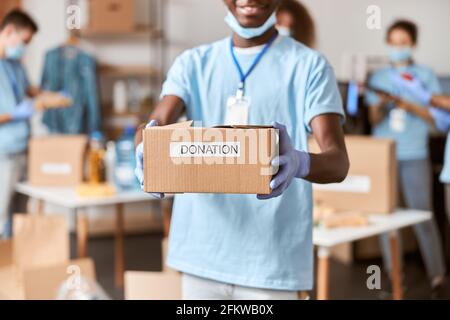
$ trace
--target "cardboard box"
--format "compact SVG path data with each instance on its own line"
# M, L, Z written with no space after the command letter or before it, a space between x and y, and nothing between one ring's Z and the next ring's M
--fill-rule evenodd
M88 26L89 32L104 33L124 33L133 31L135 28L135 15L136 5L134 0L90 0L89 15L89 24Z
M80 184L83 179L83 170L85 153L88 139L85 135L56 135L42 138L31 139L29 147L28 170L29 182L34 185L41 186L74 186Z
M345 136L346 144L350 161L350 169L347 177L341 184L329 184L325 185L313 184L313 191L315 203L324 204L334 208L339 211L353 211L372 213L391 213L397 208L397 162L395 152L395 142L391 140L374 138L365 136ZM310 151L314 153L320 152L317 144L311 138L310 143Z
M95 269L92 259L87 259L74 260L52 266L35 268L30 269L22 272L13 264L6 266L0 268L0 300L56 300L60 287L69 277L74 276L69 271L77 269L83 277L95 281ZM19 281L18 279L24 279Z
M35 215L15 214L13 217L13 229L14 239L12 243L13 263L22 271L30 269L63 263L69 261L70 249L69 236L69 232L65 217L57 215L41 216L43 215Z
M271 190L269 185L273 172L271 161L277 153L277 130L271 127L263 126L229 126L209 128L191 128L192 121L168 126L154 127L145 129L143 133L144 147L144 190L148 192L185 193L226 193L249 194L269 194Z
M180 300L182 296L182 287L181 275L180 273L146 272L128 271L125 274L125 300Z
M22 300L26 299L33 300L39 299L52 300L57 298L58 291L65 280L70 279L77 282L78 276L95 281L95 270L93 261L89 259L69 260L69 247L68 230L63 217L57 216L44 216L14 215L13 225L14 233L13 239L0 241L0 300Z
M24 272L24 293L27 300L56 300L61 286L66 280L70 279L76 282L78 277L82 277L90 280L94 283L96 280L95 269L93 260L89 258L69 261L67 262L46 267L36 268L30 269Z

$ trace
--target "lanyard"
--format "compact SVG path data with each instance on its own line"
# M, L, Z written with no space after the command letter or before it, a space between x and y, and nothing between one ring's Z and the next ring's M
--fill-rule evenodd
M262 50L256 57L249 69L244 75L244 73L238 61L234 51L232 38L230 38L230 50L232 58L240 77L240 81L237 93L237 97L241 97L244 95L245 89L245 83L246 79L250 74L259 62L263 56L267 51L279 34L277 32L267 43Z
M7 74L8 78L10 81L13 91L15 97L16 103L19 103L20 97L19 89L16 75L14 73L10 68L9 62L4 61L6 62L3 63L3 67L5 71Z

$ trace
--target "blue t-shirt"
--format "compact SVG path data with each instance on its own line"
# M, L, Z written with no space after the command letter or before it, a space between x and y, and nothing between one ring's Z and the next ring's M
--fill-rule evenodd
M259 200L254 195L218 194L190 194L176 195L174 204L167 263L173 268L186 273L223 282L250 287L289 290L310 290L313 283L312 203L312 190L309 181L295 179L281 197L265 201ZM320 54L289 38L279 36L246 80L246 95L252 100L249 112L249 124L268 125L275 121L285 124L296 148L307 151L307 139L310 121L316 116L327 113L343 114L342 102L332 68ZM220 125L224 122L227 99L236 93L240 80L229 50L229 38L186 51L177 58L169 72L162 91L162 96L173 95L180 97L185 103L188 118L200 122L206 127ZM254 47L248 50L237 50L236 55L245 73L257 55Z
M391 104L388 108L389 114L385 117L381 123L374 127L373 135L377 137L388 138L392 139L396 141L397 155L397 160L419 160L428 158L428 137L430 128L427 122L412 113L406 113L402 121L404 128L400 130L393 129L391 122L393 116L391 112L396 107ZM395 86L392 80L392 74L396 72L411 74L420 80L426 88L434 94L437 94L441 92L440 84L436 76L431 69L415 64L409 66L401 69L395 69L392 67L387 67L374 72L371 76L368 82L369 87L380 89L414 103L420 106L420 103L412 96ZM365 96L367 105L375 105L379 103L379 97L375 94L369 91Z
M11 113L14 109L25 97L29 86L29 82L25 70L20 62L6 59L0 59L0 114L4 114ZM18 122L11 122L3 124L0 124L0 156L4 155L21 153L26 151L28 145L29 131L29 125L27 121L22 121Z

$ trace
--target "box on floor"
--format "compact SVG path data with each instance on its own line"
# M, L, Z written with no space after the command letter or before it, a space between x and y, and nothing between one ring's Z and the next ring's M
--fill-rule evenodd
M168 245L168 238L164 238L161 243L162 261L162 272L153 272L127 271L125 274L125 300L181 300L181 273L168 267L165 263L167 255Z
M226 193L249 194L267 194L271 192L269 184L273 173L271 162L277 151L276 129L266 126L228 126L209 128L191 127L192 121L171 125L148 128L143 131L144 151L144 191L149 192L186 193Z
M128 271L125 274L125 300L180 300L182 296L182 291L181 274L173 272L152 272Z
M10 240L0 241L0 299L16 300L31 299L56 299L59 287L66 280L74 276L80 276L95 281L95 271L92 259L69 260L69 233L64 218L60 216L45 216L15 215L13 221L14 237Z

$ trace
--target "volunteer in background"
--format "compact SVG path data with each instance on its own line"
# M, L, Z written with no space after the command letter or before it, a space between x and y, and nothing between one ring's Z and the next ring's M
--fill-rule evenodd
M26 171L26 153L29 135L29 120L33 113L33 106L32 101L26 97L36 95L36 90L31 88L25 71L20 61L24 53L26 45L31 41L33 36L38 30L36 23L24 12L16 10L9 13L0 24L0 234L6 236L8 231L6 225L9 214L13 208L12 206L15 184L23 178Z
M430 113L434 120L438 129L444 133L448 133L445 151L444 164L440 177L440 181L445 184L446 209L449 222L450 222L450 96L439 95L435 95L429 90L417 79L409 80L398 77L394 77L394 83L410 94L423 104L431 106L430 109Z
M344 116L341 100L333 70L324 57L289 37L277 35L275 13L279 0L223 0L229 10L225 20L232 30L232 36L214 43L186 51L177 58L169 72L161 94L162 99L151 116L151 126L156 125L155 120L161 125L174 123L185 110L189 119L199 121L206 127L224 124L227 119L246 119L241 124L274 124L280 131L280 155L273 163L281 168L271 182L273 192L269 196L228 194L190 194L176 195L171 226L167 264L183 273L183 297L187 299L297 299L297 291L311 289L313 285L312 200L311 182L323 183L340 182L346 177L349 166L341 124ZM307 154L307 140L311 131L322 150L320 154ZM143 184L143 158L142 143L137 148L137 176Z
M415 63L412 55L417 43L418 32L415 24L408 21L397 21L387 31L387 42L390 48L389 54L391 65L375 72L369 77L368 87L380 89L403 100L396 104L383 96L368 92L366 101L370 108L369 112L370 120L374 128L373 136L392 139L396 141L400 191L408 208L427 210L432 210L431 171L428 152L429 125L434 122L427 109L427 105L408 92L397 85L394 79L398 77L420 80L429 91L437 95L441 91L437 77L430 69ZM431 283L433 289L439 287L443 282L445 271L445 267L439 233L435 220L423 223L414 227L420 248ZM388 237L384 234L381 238L385 265L389 272L391 266ZM413 111L408 106L416 106Z
M280 35L289 36L309 47L313 48L315 44L315 24L307 8L303 4L296 0L281 0L277 13L277 29Z

